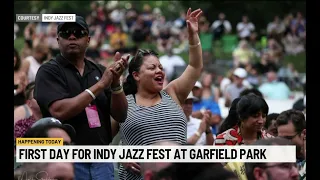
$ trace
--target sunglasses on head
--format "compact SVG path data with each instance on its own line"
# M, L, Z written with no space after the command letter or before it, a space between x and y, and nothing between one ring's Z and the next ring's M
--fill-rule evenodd
M71 35L72 34L77 38L81 38L86 36L89 34L84 30L77 29L71 30L70 29L68 30L60 31L59 34L59 36L65 39L68 39Z
M153 55L157 56L159 54L155 52L156 51L150 50L139 49L138 52L139 55L144 55L142 56L149 55Z
M136 56L130 56L128 61L130 65L131 60L133 63L139 55L140 57L142 56L151 55L158 56L158 53L154 52L156 51L150 50L138 49L137 52Z

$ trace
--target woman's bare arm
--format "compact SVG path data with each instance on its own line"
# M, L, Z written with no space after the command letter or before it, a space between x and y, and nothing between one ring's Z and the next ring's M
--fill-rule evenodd
M187 23L189 39L189 64L186 69L180 77L169 83L165 89L173 98L179 104L183 103L194 86L195 82L199 79L203 67L202 50L200 40L198 33L198 20L202 12L200 8L192 12L190 7L187 13Z

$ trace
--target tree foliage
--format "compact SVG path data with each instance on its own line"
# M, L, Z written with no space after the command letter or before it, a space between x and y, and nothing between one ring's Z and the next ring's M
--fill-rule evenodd
M235 32L235 28L237 23L241 21L242 15L246 14L249 18L255 25L257 30L261 30L265 29L268 23L272 21L275 15L279 15L281 19L282 18L289 13L293 13L294 15L299 11L305 14L306 10L306 1L246 1L240 1L242 2L234 1L188 1L180 1L181 5L186 9L189 7L193 9L201 8L204 12L204 14L208 20L211 23L218 18L218 13L222 12L226 13L226 17L231 23L233 28L233 32Z
M211 24L217 17L220 12L224 12L231 23L234 31L237 23L240 21L243 14L247 14L251 20L255 25L257 30L265 29L267 24L272 21L274 16L279 15L282 17L291 12L295 14L297 11L301 11L304 15L306 11L306 1L255 1L240 2L236 1L116 1L122 7L134 7L141 12L144 4L149 4L153 8L158 7L167 18L167 19L172 20L179 17L180 11L185 11L190 7L193 9L201 8ZM75 13L84 16L90 12L90 3L93 1L14 1L14 14L40 13L41 11L44 13ZM98 1L104 4L111 2L112 1Z

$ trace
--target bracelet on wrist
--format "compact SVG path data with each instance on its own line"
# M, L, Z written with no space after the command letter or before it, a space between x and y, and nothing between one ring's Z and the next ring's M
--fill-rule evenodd
M93 99L94 101L96 98L96 97L91 90L87 89L84 91L88 92Z
M121 89L122 87L120 83L119 85L118 85L115 87L111 87L111 91L116 91Z
M194 45L189 44L189 48L194 48L200 45L201 43L199 40L198 44Z
M117 88L111 88L112 95L113 94L119 94L123 92L123 90L122 86L118 86Z

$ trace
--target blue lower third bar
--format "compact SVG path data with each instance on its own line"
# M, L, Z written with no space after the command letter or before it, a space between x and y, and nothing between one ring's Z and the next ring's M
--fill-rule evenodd
M40 22L42 21L42 17L41 14L16 14L16 22Z

